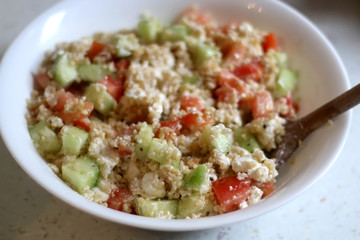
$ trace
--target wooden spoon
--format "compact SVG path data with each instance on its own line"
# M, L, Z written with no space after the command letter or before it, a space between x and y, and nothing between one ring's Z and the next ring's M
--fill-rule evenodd
M343 113L356 105L360 103L360 83L354 87L307 115L297 120L293 121L288 120L285 126L285 133L281 140L281 142L276 149L272 152L271 157L276 159L276 164L278 168L285 164L299 146L300 142L304 140L310 134L325 123Z

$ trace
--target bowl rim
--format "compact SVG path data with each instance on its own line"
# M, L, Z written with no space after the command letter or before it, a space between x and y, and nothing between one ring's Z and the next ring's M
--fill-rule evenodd
M27 174L41 186L53 195L70 205L100 218L114 222L130 226L153 230L168 231L187 231L200 230L218 227L250 219L276 209L292 200L309 188L322 177L333 164L340 154L349 133L352 111L347 112L343 116L346 125L342 135L342 140L336 151L335 155L325 168L318 172L309 185L303 185L292 195L270 204L265 201L261 203L263 206L263 211L259 212L249 211L251 207L241 210L243 212L250 212L246 218L242 219L237 216L236 212L233 212L221 215L208 217L197 219L181 219L171 220L155 219L118 212L114 215L114 210L106 208L82 197L70 189L61 189L67 193L63 194L57 190L52 188L52 185L47 182L41 181L37 175L27 169L22 160L17 157L17 148L7 141L8 132L1 120L6 115L0 111L0 134L8 150L16 161ZM324 43L339 66L344 80L344 84L347 89L351 86L348 77L345 67L334 47L321 31L307 18L301 13L286 3L278 1L271 1L271 3L285 11L289 11L300 21L312 29L312 30ZM49 17L60 9L66 8L71 1L62 1L49 8L32 21L15 39L5 52L0 63L0 87L2 72L6 71L4 64L10 56L22 38L28 34L35 25L39 24L45 19ZM254 2L265 2L262 0L257 0Z

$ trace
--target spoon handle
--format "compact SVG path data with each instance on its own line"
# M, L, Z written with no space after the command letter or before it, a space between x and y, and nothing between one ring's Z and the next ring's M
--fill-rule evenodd
M360 83L354 87L339 96L307 115L300 119L299 122L304 131L303 130L299 138L300 140L304 140L309 134L322 125L328 121L334 118L360 103Z

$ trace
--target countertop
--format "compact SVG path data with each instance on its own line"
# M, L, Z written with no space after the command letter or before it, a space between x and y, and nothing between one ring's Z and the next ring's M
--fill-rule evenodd
M215 229L194 232L172 233L148 231L116 224L91 216L76 209L55 198L28 177L15 161L5 147L4 143L0 139L0 179L2 191L0 199L0 240L19 239L52 239L56 240L73 239L105 239L114 240L147 239L151 240L160 239L215 239L219 240L234 239L360 239L360 154L359 147L360 125L360 108L356 106L353 110L352 123L347 141L343 150L335 164L322 178L302 195L284 206L262 216L243 222ZM336 48L346 67L352 87L360 81L360 1L356 0L334 1L289 0L288 3L300 11L313 21L325 34ZM0 0L0 58L11 42L30 21L43 11L59 0Z

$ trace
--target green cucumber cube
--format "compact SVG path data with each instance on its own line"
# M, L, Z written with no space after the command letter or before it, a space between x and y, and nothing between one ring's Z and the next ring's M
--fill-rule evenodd
M196 66L200 66L201 65L206 61L212 58L214 58L218 55L218 51L213 47L207 44L201 42L196 44L192 47L191 55L193 62Z
M211 126L204 130L200 137L200 141L207 146L207 149L210 150L215 149L222 153L226 153L230 150L232 143L232 141L231 130L226 128L223 124L217 124L219 125Z
M187 28L183 25L172 25L164 28L160 35L160 40L164 42L167 41L175 42L178 41L183 41L189 34L189 32Z
M277 61L277 66L281 69L285 68L287 65L287 54L283 52L275 52L274 55Z
M207 166L205 165L200 165L194 169L189 173L185 175L183 180L184 182L183 187L184 189L195 190L200 190L201 186L205 183L208 177L207 168Z
M149 149L154 135L153 130L151 126L144 123L140 128L140 129L136 137L135 151L137 158L141 160L145 160L148 154Z
M260 149L260 147L254 135L243 127L238 127L234 132L234 139L239 145L241 147L245 149L251 153L253 153L256 148Z
M197 84L200 80L200 78L197 74L193 74L195 75L185 76L182 78L182 84L188 84L193 85Z
M116 36L116 55L121 58L131 56L133 52L139 45L138 40L134 34L122 35L122 34Z
M80 64L77 68L78 74L80 78L81 79L85 81L92 82L94 83L99 81L109 74L110 72L104 68L100 65L96 64Z
M273 93L275 97L282 97L284 96L295 89L297 77L296 73L290 70L290 69L285 68L281 70L277 79L275 89Z
M86 89L84 94L86 98L87 101L94 103L94 108L100 113L105 116L106 116L112 111L116 104L116 100L109 94L104 86L100 84L90 84Z
M167 162L168 158L168 149L169 147L166 141L167 140L161 139L153 138L150 145L147 156L150 159L157 162L162 163L160 164Z
M54 79L60 86L65 88L69 86L77 79L78 75L76 68L76 66L71 65L68 58L68 54L64 53L59 55L58 56L52 70L53 77Z
M89 134L85 131L79 128L71 126L64 126L61 132L62 132L62 152L66 155L75 155L75 156L79 155L81 151L85 145L87 141L88 137Z
M60 151L61 147L61 144L57 137L56 133L48 127L45 121L40 121L40 122L28 128L30 136L35 146L39 151L44 153L47 154L55 154Z
M138 33L140 37L141 40L145 43L151 43L157 41L158 35L161 30L161 26L160 22L154 19L142 19L138 24Z
M62 179L70 184L78 193L82 194L85 192L85 188L92 188L96 186L98 179L100 170L98 164L94 160L87 156L82 156L84 157L78 158L73 161L68 162L62 165Z
M181 218L182 219L187 217L191 217L193 213L194 214L198 215L205 216L210 212L214 211L214 204L208 199L207 199L205 195L201 195L197 196L190 196L182 197L180 201L179 202L178 213L177 218Z
M155 218L175 218L177 214L178 210L178 200L165 200L161 199L157 200L153 200L145 198L140 197L135 199L135 206L136 212L138 215Z

